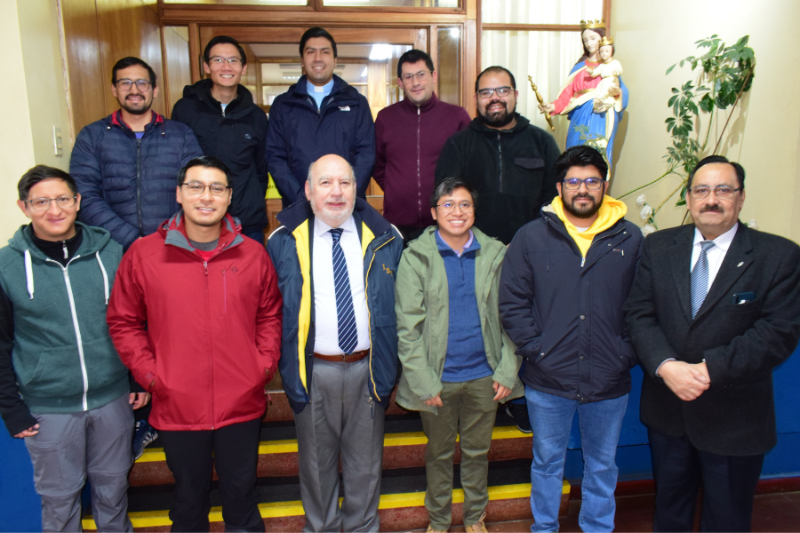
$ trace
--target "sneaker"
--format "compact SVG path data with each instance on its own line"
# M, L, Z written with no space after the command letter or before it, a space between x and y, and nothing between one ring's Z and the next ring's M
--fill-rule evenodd
M476 523L471 526L467 526L464 530L468 533L488 533L487 529L484 522L487 513L484 512L477 523Z
M446 530L438 530L432 527L434 526L430 525L429 524L427 531L427 533L446 533Z
M513 418L518 429L522 432L528 434L532 433L527 406L526 404L522 404L508 403L505 410L508 415Z
M147 420L136 421L133 442L134 460L138 459L143 455L145 447L156 439L158 436L157 430L150 425Z

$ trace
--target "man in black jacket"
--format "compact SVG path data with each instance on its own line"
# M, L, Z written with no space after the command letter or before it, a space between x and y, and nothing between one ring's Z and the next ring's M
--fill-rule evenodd
M172 119L186 124L193 130L205 155L219 158L231 171L232 200L228 212L240 221L243 234L264 244L264 231L268 224L265 199L268 182L268 174L265 147L268 124L267 114L254 104L250 91L239 83L247 68L247 58L243 49L235 39L227 36L217 36L210 40L204 51L204 71L209 78L184 88L184 97L173 106Z
M698 163L688 180L687 206L695 224L659 231L646 239L640 266L625 307L628 330L646 375L642 388L640 418L648 428L657 493L653 531L692 531L699 480L703 480L704 494L700 531L749 531L755 490L765 455L777 442L771 371L791 355L800 339L800 247L787 239L749 229L737 221L745 199L743 167L720 156L709 156Z
M499 298L499 306L504 328L525 360L521 375L533 430L533 447L531 507L535 521L532 531L556 531L565 459L574 413L578 412L585 465L579 523L582 531L614 531L616 473L615 455L631 384L629 369L638 362L625 332L622 307L631 286L642 241L640 229L623 218L628 208L621 202L605 195L607 166L601 154L589 146L575 146L567 150L554 164L559 196L542 209L542 217L523 226L512 240L504 261Z
M450 137L440 153L435 175L437 184L448 177L456 177L468 182L475 188L481 200L476 209L475 226L488 235L508 244L520 227L539 216L541 207L549 203L557 194L553 166L560 153L553 136L530 123L528 119L515 112L517 92L513 74L503 67L493 66L484 70L476 80L476 99L478 115L467 128Z

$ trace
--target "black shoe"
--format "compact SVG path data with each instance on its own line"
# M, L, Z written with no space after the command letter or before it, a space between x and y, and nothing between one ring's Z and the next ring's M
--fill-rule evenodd
M530 424L527 406L526 404L507 403L506 408L506 413L513 418L518 429L524 433L532 433L532 429Z

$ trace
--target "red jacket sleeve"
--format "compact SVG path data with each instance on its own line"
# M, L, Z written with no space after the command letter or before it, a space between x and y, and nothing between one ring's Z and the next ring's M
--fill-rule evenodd
M124 255L117 272L107 312L107 319L112 340L123 363L131 372L135 380L147 390L152 392L151 384L155 378L155 355L151 347L146 328L147 311L142 288L137 273L138 258L135 245Z
M267 372L267 382L271 379L277 367L280 356L282 329L282 296L278 287L276 271L269 256L265 251L264 256L265 260L264 277L256 321L256 344L263 366Z

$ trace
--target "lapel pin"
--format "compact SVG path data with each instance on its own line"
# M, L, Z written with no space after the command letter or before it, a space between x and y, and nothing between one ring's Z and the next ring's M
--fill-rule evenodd
M745 263L741 262L736 266L738 267L740 267Z

